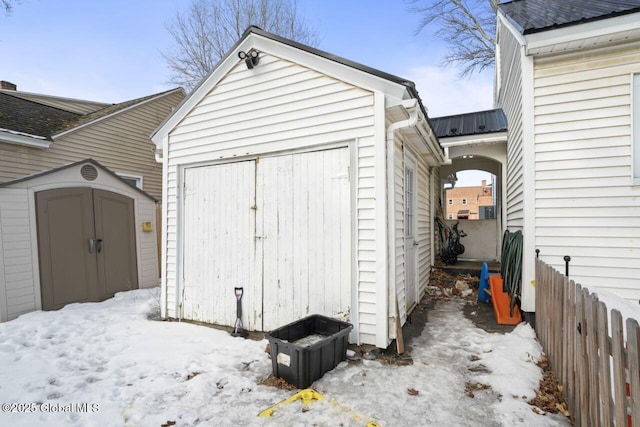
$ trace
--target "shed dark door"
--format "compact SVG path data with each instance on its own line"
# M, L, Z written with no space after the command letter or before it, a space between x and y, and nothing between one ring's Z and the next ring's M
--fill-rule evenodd
M116 292L137 288L137 272L133 200L115 193L87 188L68 188L36 192L36 203L42 299L43 310L57 309L67 304L75 302L100 301L113 296Z

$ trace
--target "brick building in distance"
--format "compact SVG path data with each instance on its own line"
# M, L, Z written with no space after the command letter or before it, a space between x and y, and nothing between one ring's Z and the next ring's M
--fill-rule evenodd
M467 219L471 220L486 219L495 219L495 204L493 194L493 189L491 184L487 185L486 180L482 180L482 184L479 186L457 187L446 189L446 219Z

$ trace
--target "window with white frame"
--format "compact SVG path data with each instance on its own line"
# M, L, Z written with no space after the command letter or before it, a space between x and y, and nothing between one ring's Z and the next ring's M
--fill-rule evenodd
M633 115L632 122L633 136L632 134L633 146L633 184L640 187L640 73L636 73L633 75L632 90L632 113Z
M141 176L126 174L117 173L118 176L124 181L133 187L140 189L144 188L143 187L143 177Z
M448 203L449 205L453 205L453 199L448 199Z
M462 205L467 205L467 200L468 199L464 198L462 200Z

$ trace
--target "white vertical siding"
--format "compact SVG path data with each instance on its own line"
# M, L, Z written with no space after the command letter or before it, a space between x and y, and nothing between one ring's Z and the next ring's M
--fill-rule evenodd
M22 314L36 309L35 280L33 272L32 243L32 232L30 224L30 215L28 193L26 189L6 189L0 189L0 302L0 321L10 320Z
M431 178L429 172L429 167L422 157L418 156L417 159L417 184L418 182L417 191L417 213L418 217L417 224L417 238L419 243L418 250L418 304L424 294L429 281L429 276L432 264L431 245L432 226L431 215L432 206L431 187L431 179L436 179L438 178Z
M339 148L261 159L258 165L257 190L258 229L265 236L261 240L263 251L262 268L263 273L262 286L264 297L262 308L264 314L263 325L264 330L271 330L311 314L318 313L350 322L351 298L351 239L350 230L351 200L348 176L349 148Z
M506 222L507 228L511 231L523 230L524 224L524 167L523 143L524 139L523 130L523 119L522 112L523 102L529 102L523 99L521 51L521 47L518 41L499 18L498 22L499 30L499 67L500 73L498 77L501 81L500 88L497 98L497 106L502 108L506 114L509 130L509 135L507 147L507 179Z
M356 165L351 166L355 173L355 205L353 214L357 215L356 266L358 311L357 318L360 343L374 344L378 325L376 266L376 216L384 214L376 211L376 178L374 124L374 97L373 93L263 52L259 67L249 71L242 62L232 69L169 135L168 161L167 240L167 315L175 318L176 285L178 208L177 199L177 166L199 162L208 162L240 156L250 156L346 141L355 141Z
M166 200L166 224L161 224L164 228L163 239L165 237L166 255L162 261L165 263L166 275L163 279L167 282L166 291L167 316L171 318L178 318L182 316L177 305L178 301L177 294L178 290L176 284L177 284L178 246L177 240L178 232L177 218L178 196L181 192L179 191L178 168L175 166L169 166L167 173L167 191L164 196Z
M403 143L401 138L394 138L394 165L393 178L394 204L393 206L395 223L393 224L394 232L393 244L395 256L393 261L395 265L395 288L400 320L402 325L406 320L407 313L406 309L407 301L405 282L406 281L405 272L405 195L405 173L404 152ZM392 300L389 305L391 314L395 313L395 301ZM389 329L393 333L395 330L395 324L390 324Z
M135 221L137 255L139 282L139 288L145 288L158 286L159 277L158 266L158 252L156 228L158 225L156 222L156 207L154 201L144 198L136 198L135 203L136 216ZM142 231L142 222L151 222L153 226L153 230L149 232Z
M254 238L257 234L255 220L255 190L256 184L255 161L219 164L213 166L189 168L185 170L184 225L184 261L183 265L184 289L184 316L188 319L232 327L236 318L236 299L233 288L240 287L244 288L243 301L244 309L243 317L245 329L254 330L262 326L261 313L254 310L255 306L262 307L262 288L255 286L253 258L258 243Z
M399 315L403 325L407 317L406 303L407 299L405 283L406 279L405 238L405 166L404 159L406 147L402 137L394 138L394 198L393 209L395 213L394 234L395 285L398 302ZM431 234L432 230L431 223L431 180L429 174L429 168L425 160L419 155L414 157L416 161L416 176L417 186L414 190L416 193L417 205L414 209L414 213L417 217L417 228L415 232L415 239L418 243L417 250L417 302L419 303L428 283L431 266ZM395 329L394 318L390 316L390 330L393 337ZM396 310L393 305L389 313L393 314ZM390 302L395 305L395 300Z
M364 344L375 344L377 322L376 249L376 238L375 219L376 215L375 202L376 195L375 176L375 153L374 140L372 136L358 138L356 198L357 232L357 269L358 311L360 342Z
M606 287L623 297L633 300L640 298L640 188L632 186L631 89L632 85L631 74L640 71L640 51L635 47L620 47L535 60L535 133L536 243L544 260L560 269L564 266L563 255L571 256L571 277L587 286Z

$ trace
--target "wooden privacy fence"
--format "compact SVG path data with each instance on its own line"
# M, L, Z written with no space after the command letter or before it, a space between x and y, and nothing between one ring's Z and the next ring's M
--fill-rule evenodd
M640 427L640 328L637 320L630 318L623 321L626 328L626 341L621 313L615 309L609 310L603 302L598 300L597 294L575 283L539 259L536 259L536 331L554 373L563 387L563 393L576 426L627 426Z

